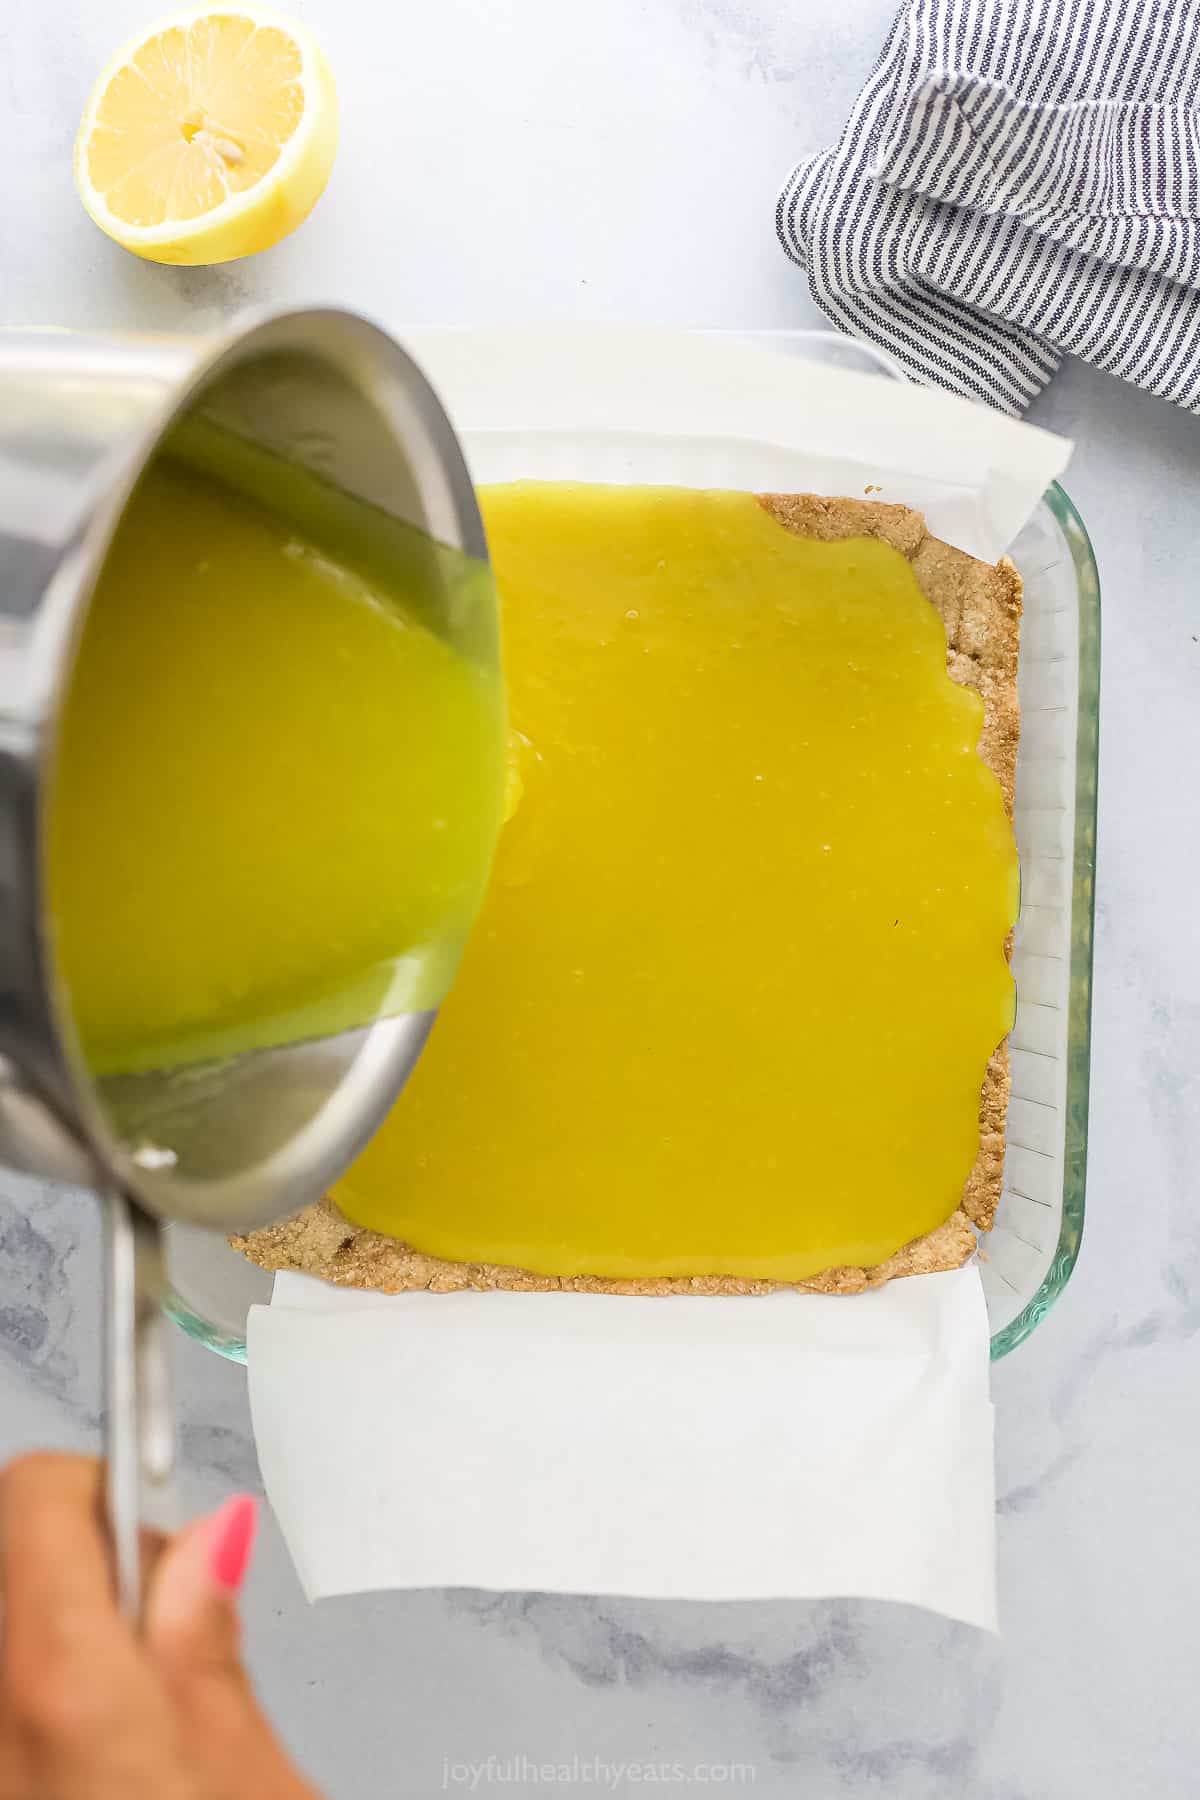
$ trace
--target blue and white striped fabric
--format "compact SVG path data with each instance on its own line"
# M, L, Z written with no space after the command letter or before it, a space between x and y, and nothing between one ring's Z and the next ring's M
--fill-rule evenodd
M1068 352L1194 411L1200 411L1200 0L908 0L836 148L800 163L780 196L776 223L786 253L806 268L813 299L834 323L887 349L913 375L1017 413L1037 394Z

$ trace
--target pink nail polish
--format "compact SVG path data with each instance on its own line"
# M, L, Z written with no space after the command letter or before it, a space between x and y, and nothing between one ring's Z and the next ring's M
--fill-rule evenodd
M219 1586L232 1593L240 1589L249 1567L257 1528L258 1507L255 1497L250 1495L237 1495L226 1501L213 1517L209 1551L209 1568L212 1578Z

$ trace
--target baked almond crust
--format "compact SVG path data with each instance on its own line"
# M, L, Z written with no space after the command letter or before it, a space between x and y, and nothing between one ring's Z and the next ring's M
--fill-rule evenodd
M989 1062L981 1093L979 1152L956 1211L945 1222L873 1267L834 1267L798 1284L720 1276L617 1279L593 1276L548 1277L505 1265L454 1262L420 1252L406 1243L350 1224L328 1198L281 1223L229 1241L262 1268L301 1271L340 1285L388 1292L481 1290L564 1291L634 1295L758 1295L784 1287L836 1294L857 1293L898 1277L958 1268L976 1251L976 1232L992 1228L1002 1184L1005 1122L1010 1082L1007 1044L1001 1044ZM1017 671L1022 582L1008 557L992 567L931 536L920 513L906 507L848 498L767 494L759 502L785 528L803 536L830 541L859 536L877 537L909 559L922 591L941 616L946 630L948 671L952 679L979 692L985 707L979 754L998 779L1011 821L1019 727Z

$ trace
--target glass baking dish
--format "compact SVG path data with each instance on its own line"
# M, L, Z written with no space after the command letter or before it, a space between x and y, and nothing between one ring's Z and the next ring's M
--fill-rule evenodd
M1099 580L1086 528L1065 491L1055 482L1009 550L1026 584L1018 680L1023 720L1016 781L1016 831L1021 860L1022 898L1012 957L1019 999L1011 1046L1012 1068L1004 1191L995 1228L980 1244L980 1268L992 1327L992 1359L1006 1355L1026 1338L1066 1286L1078 1255L1084 1216L1088 1117L1099 681ZM248 1306L269 1300L273 1276L251 1265L212 1234L174 1225L167 1230L172 1289L166 1310L188 1334L229 1359L244 1360ZM621 443L538 446L526 433L486 432L487 478L580 473L571 456L584 457L586 479L629 479ZM714 334L831 365L903 376L883 353L835 333L763 331ZM637 480L671 480L674 465L638 471ZM716 469L711 485L739 485L737 479ZM596 455L612 459L606 476Z

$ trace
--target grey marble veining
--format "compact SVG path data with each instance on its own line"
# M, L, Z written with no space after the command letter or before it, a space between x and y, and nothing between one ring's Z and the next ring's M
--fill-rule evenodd
M1196 574L1200 422L1078 366L1064 369L1034 415L1079 442L1067 484L1094 536L1103 582L1104 638L1096 995L1088 1219L1081 1265L1061 1307L996 1375L1003 1636L997 1641L902 1608L856 1604L695 1605L430 1592L306 1606L270 1525L248 1599L250 1654L264 1695L301 1758L336 1800L399 1800L462 1787L450 1765L495 1763L474 1791L564 1791L498 1779L513 1761L752 1765L734 1792L902 1800L1124 1800L1191 1796L1200 1759L1194 1641L1200 1594L1193 1524L1200 1473L1200 1207L1194 1170L1200 1143L1200 942L1193 899L1200 874L1200 595ZM783 8L768 0L618 0L584 11L536 0L515 11L472 0L401 10L386 0L312 0L296 7L323 36L343 95L343 140L331 194L305 230L270 254L230 269L179 272L136 263L95 234L71 196L69 147L88 81L117 38L145 22L143 0L47 0L0 17L0 161L7 254L0 258L0 321L205 330L242 306L308 299L347 300L392 325L576 316L735 326L811 324L813 313L772 235L773 194L792 158L834 134L889 25L891 0ZM97 1219L84 1197L11 1181L0 1184L0 1450L97 1441ZM179 1337L174 1346L188 1502L197 1508L257 1479L242 1373Z

